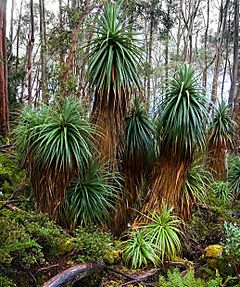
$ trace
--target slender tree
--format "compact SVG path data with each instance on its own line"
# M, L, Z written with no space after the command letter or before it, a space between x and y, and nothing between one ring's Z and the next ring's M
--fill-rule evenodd
M1 2L0 0L0 134L3 138L6 137L9 131L9 121L8 100L8 89L7 62L6 40L6 8L7 2L6 0L2 0Z
M33 70L32 72L33 66L33 48L35 40L35 35L34 14L34 5L33 0L30 0L30 24L29 35L27 51L27 71L28 93L28 102L31 103L32 101L32 78Z
M229 96L229 102L232 110L236 111L238 110L234 108L234 101L236 101L237 85L238 80L239 82L238 76L240 68L239 51L239 39L240 41L239 32L239 1L235 0L234 3L234 38L233 57L233 62L232 75L232 79L230 91Z
M224 36L224 32L226 28L227 19L229 4L230 0L226 0L224 4L224 0L222 0L220 9L219 13L218 30L217 28L216 43L215 57L214 68L213 77L212 92L211 99L213 104L215 105L217 103L218 89L219 72L220 68L222 53L222 47Z
M41 83L42 97L44 101L48 102L47 80L47 72L46 53L46 29L45 10L45 0L39 0L40 28L40 37L41 49L40 53L41 61Z
M209 26L210 18L209 16L210 12L210 0L207 0L206 10L207 8L206 19L205 23L206 22L205 26L206 26L205 30L204 39L204 61L205 63L203 73L203 86L206 90L207 85L208 67L208 53L207 49L208 39Z

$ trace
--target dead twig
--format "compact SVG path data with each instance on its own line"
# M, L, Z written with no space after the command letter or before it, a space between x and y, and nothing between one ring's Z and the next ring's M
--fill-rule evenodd
M59 264L55 264L50 266L44 267L43 267L37 270L36 273L47 271L50 269L61 266Z

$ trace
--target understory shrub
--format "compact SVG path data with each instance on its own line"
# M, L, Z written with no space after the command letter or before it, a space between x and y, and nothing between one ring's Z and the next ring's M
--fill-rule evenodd
M228 178L229 182L234 194L234 197L238 197L240 190L240 157L238 156L233 156L229 158L229 173Z
M159 213L152 214L150 218L150 223L143 227L145 230L145 237L147 241L153 244L159 257L162 262L165 259L170 260L174 260L175 256L181 251L181 245L180 236L182 233L179 227L182 222L177 216L172 213L173 210L168 208L166 205L163 205L162 211Z
M4 154L0 152L0 191L5 198L9 196L15 189L15 188L19 187L20 183L25 180L26 176L26 173L22 170L19 167L16 160L12 155Z
M222 181L216 181L218 182L214 182L212 186L212 190L215 197L218 198L223 201L224 204L228 204L232 201L233 197L233 192L228 182Z
M49 221L47 217L40 213L32 213L19 210L10 210L6 208L2 208L0 211L1 218L0 219L0 226L1 232L0 237L1 247L0 264L11 266L18 264L22 265L28 268L37 263L42 264L46 263L49 257L57 255L58 251L57 250L58 246L63 244L68 240L68 236L63 233L60 228L55 225L52 221Z
M123 248L123 258L126 264L130 264L130 261L133 268L139 268L143 265L146 265L151 262L155 265L159 264L165 260L173 260L177 254L181 252L181 245L180 236L182 232L179 227L181 221L172 213L172 209L170 209L164 204L161 213L155 213L148 217L149 223L141 227L137 227L137 231L131 231L129 234L129 239L121 244Z
M103 230L93 225L89 225L87 228L81 227L81 226L77 228L76 233L76 245L75 249L76 251L77 249L78 253L77 261L83 263L81 262L99 261L103 261L105 257L106 253L107 255L109 251L114 249L112 242L113 242L113 238L111 234L103 231Z
M235 272L239 272L240 270L240 228L235 222L235 224L227 222L225 222L224 225L224 247L225 257L227 257L228 264L229 264L233 267Z
M173 271L168 271L166 279L164 276L160 276L160 285L158 286L165 287L219 287L228 286L224 284L228 282L223 283L223 279L222 279L217 271L216 270L216 274L215 278L207 282L200 278L195 278L194 273L194 272L191 268L184 277L182 274L181 275L178 269L174 269Z
M120 189L120 185L119 181L120 177L117 173L110 173L104 167L100 167L93 159L86 170L85 170L75 179L67 190L63 207L64 213L64 220L71 229L75 229L76 225L78 224L86 226L90 224L98 223L103 224L110 218L110 211L114 209L114 202L118 197Z
M137 230L137 231L130 233L130 238L125 242L124 243L124 255L123 259L126 265L128 265L131 261L131 267L134 269L140 268L143 265L147 266L149 262L154 263L152 264L157 265L159 262L159 258L155 250L155 246L150 242L145 239L145 235L143 231Z
M3 273L0 271L0 287L15 287L17 286L14 281L9 278Z

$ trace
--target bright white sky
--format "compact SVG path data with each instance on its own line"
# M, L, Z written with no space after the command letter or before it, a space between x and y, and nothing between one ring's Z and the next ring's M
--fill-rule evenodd
M19 13L19 12L21 1L27 2L26 0L7 0L7 17L8 25L7 29L9 30L9 24L11 16L11 13L12 1L14 1L15 8L14 6L15 13ZM58 10L58 0L45 0L45 3L46 9L51 10L54 12L57 12ZM38 0L34 0L34 2L38 2ZM65 2L66 1L63 1L63 5Z

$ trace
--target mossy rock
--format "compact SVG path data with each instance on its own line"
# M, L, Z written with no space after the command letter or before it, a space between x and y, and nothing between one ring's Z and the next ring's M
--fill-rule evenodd
M213 268L217 268L219 266L219 262L222 258L223 253L224 249L225 248L221 245L218 244L214 245L210 245L205 248L204 252L204 256L206 260L208 265Z
M74 249L75 243L75 238L69 238L68 240L63 243L60 243L57 247L57 252L61 255L63 255L69 253Z
M122 250L116 249L118 250L110 249L106 251L106 253L103 258L104 262L111 265L114 264L119 263L121 261L122 255Z

